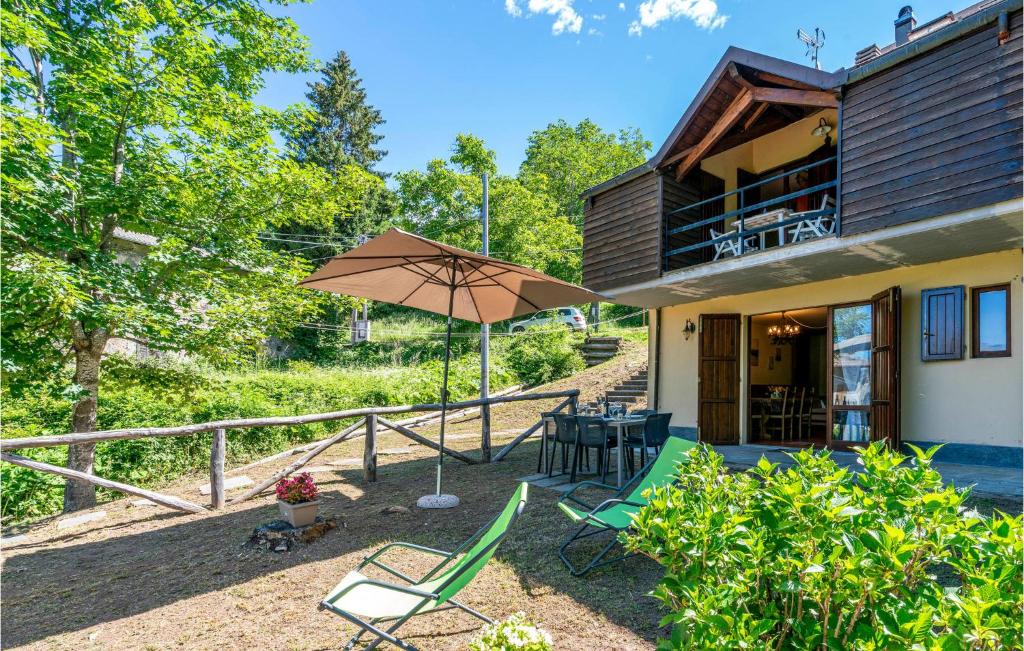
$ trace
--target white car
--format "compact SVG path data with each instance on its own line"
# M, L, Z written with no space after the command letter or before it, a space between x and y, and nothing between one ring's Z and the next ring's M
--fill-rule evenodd
M555 309L538 312L524 320L512 323L509 328L509 332L515 333L522 332L529 328L545 326L560 323L575 331L586 331L587 325L583 313L576 307L563 307Z

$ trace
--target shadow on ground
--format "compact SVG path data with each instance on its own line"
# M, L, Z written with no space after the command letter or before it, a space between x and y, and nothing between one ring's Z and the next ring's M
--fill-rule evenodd
M464 503L451 511L420 511L413 506L417 497L433 490L434 458L382 459L378 483L366 484L358 467L318 477L325 499L321 512L339 517L343 525L322 539L280 555L242 547L255 526L277 517L277 507L270 496L206 516L162 514L147 517L134 515L128 523L106 525L88 533L5 550L3 608L0 617L7 649L62 636L60 646L73 646L86 632L107 624L130 627L134 616L161 618L160 610L175 606L174 621L181 621L183 608L201 610L202 631L171 631L154 646L181 644L202 646L239 640L243 632L231 635L230 628L259 626L266 619L270 634L294 621L294 635L265 639L265 645L279 649L296 636L309 645L314 629L330 628L328 637L338 639L352 627L315 610L318 599L364 556L385 542L398 539L451 549L497 513L516 485L516 478L534 472L538 443L525 443L500 464L468 466L452 461L445 464L446 492L457 493ZM600 640L612 634L593 628L604 619L622 640L606 648L643 648L657 637L659 613L654 601L646 596L661 575L657 564L638 557L580 578L571 577L555 553L571 525L555 506L559 494L531 486L530 501L522 519L497 554L497 568L489 568L477 580L466 601L494 617L524 609L553 629L593 629ZM424 625L422 630L469 635L476 624L461 621ZM123 630L116 631L120 645L144 645ZM158 625L147 621L139 633L150 643ZM549 597L567 597L579 605L580 612L565 612L564 600ZM381 509L394 505L407 506L409 513L383 514ZM209 614L211 607L225 609L219 617ZM210 630L219 626L226 628L222 635Z

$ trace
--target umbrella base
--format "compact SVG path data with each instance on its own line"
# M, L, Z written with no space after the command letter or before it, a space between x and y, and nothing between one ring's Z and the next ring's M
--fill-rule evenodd
M458 496L443 494L441 495L432 494L425 495L418 499L417 503L417 507L425 509L443 509L452 508L458 506L460 502Z

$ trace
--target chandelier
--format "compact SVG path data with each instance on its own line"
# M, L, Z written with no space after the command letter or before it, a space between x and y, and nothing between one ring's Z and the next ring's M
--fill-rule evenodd
M767 333L774 345L791 344L794 338L799 335L801 330L799 326L786 322L785 316L785 312L782 312L779 323L771 325L767 328Z

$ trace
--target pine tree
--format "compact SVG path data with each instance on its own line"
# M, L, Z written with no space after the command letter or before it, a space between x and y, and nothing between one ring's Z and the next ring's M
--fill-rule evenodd
M316 114L316 119L310 127L296 136L293 143L298 161L314 163L334 173L350 163L354 163L383 177L382 173L372 169L388 152L375 147L384 137L375 130L386 122L379 111L367 102L366 93L347 53L340 51L321 71L322 79L309 84L309 90L306 95Z

